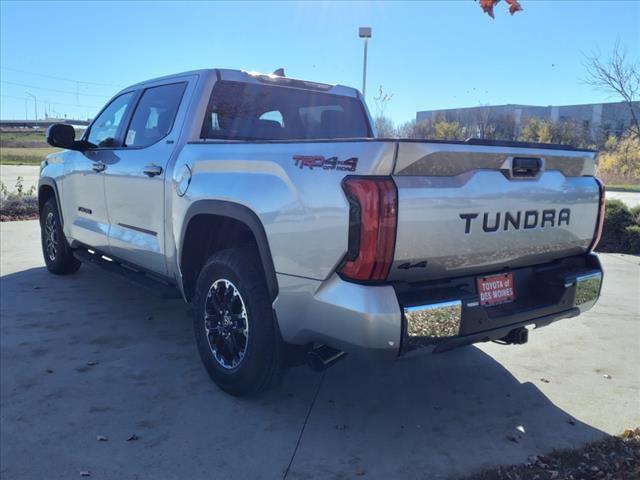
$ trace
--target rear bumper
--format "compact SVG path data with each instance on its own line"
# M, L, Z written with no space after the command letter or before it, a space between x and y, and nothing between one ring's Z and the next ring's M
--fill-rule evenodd
M489 307L480 306L476 284L477 275L422 283L367 286L347 282L335 276L323 282L282 275L278 277L280 293L274 305L284 341L299 344L314 342L322 343L350 352L365 350L391 357L422 351L439 352L467 344L503 338L512 330L524 326L533 325L540 327L561 319L574 317L591 308L599 297L603 273L598 257L593 254L559 260L548 264L510 270L514 277L516 300L512 303ZM486 272L487 275L502 272Z

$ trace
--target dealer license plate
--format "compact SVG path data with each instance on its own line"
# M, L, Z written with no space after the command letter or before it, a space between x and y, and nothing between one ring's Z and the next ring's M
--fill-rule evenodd
M486 306L508 303L514 301L515 295L513 277L513 273L508 273L477 278L478 291L481 305Z

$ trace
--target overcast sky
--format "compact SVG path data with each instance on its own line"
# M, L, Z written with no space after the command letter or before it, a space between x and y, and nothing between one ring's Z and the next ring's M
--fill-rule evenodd
M288 76L361 88L363 45L357 34L358 26L371 26L367 96L371 111L375 111L373 97L380 85L393 96L385 113L398 123L414 118L417 110L511 103L545 105L601 102L612 99L584 84L584 55L596 49L607 53L618 39L633 57L640 57L640 1L547 1L521 0L524 11L510 17L504 0L497 6L495 21L483 14L476 1L462 0L447 2L299 2L214 3L198 2L0 2L1 118L34 118L34 95L38 100L38 116L48 112L83 117L92 117L104 102L122 86L161 75L200 68L219 67L269 72L283 66Z

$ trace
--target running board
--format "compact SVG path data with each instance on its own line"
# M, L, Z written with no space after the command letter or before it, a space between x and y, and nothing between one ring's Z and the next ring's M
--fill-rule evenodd
M172 285L143 271L134 268L119 262L113 259L109 260L99 252L95 252L85 248L78 248L73 251L74 256L83 263L89 265L97 267L107 272L118 276L136 285L141 286L160 298L182 298L177 289Z

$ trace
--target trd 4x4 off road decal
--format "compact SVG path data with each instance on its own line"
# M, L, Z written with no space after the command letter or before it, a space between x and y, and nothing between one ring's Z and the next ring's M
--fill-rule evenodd
M295 165L301 169L307 167L312 170L315 168L320 168L324 170L333 170L355 172L357 167L358 159L357 157L352 157L345 160L341 161L335 156L327 158L323 156L294 155L293 158Z

